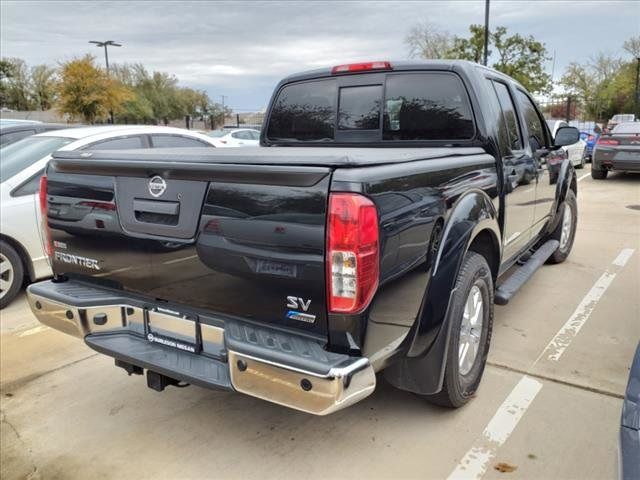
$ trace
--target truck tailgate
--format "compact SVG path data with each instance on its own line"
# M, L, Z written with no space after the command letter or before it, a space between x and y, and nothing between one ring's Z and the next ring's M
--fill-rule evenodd
M227 318L240 318L301 329L314 335L325 336L327 327L324 260L325 218L331 171L328 167L311 166L253 165L248 163L194 165L178 162L119 162L91 159L55 158L47 169L47 215L52 246L52 264L55 274L80 277L147 296L154 304L198 309Z

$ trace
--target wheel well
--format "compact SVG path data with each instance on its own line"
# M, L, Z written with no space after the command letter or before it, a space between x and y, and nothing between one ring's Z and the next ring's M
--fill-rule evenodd
M28 275L32 282L34 279L34 274L32 266L30 261L28 261L29 257L26 251L22 245L18 242L12 238L5 235L0 235L0 239L8 244L15 249L18 254L23 265L24 270L26 275Z
M490 230L486 229L478 233L469 246L469 250L477 253L483 256L489 265L494 282L496 281L499 269L500 259L498 244L494 235Z
M573 194L577 197L578 192L577 191L577 181L575 176L572 176L571 182L570 185L570 189L575 193Z

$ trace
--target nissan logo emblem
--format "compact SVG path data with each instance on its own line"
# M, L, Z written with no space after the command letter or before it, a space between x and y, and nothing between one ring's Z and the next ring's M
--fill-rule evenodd
M149 180L148 189L150 194L154 197L159 197L165 193L167 186L165 180L161 177L156 175Z

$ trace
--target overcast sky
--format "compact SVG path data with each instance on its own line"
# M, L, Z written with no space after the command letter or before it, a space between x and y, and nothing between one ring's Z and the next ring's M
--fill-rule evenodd
M272 88L280 78L296 71L361 60L393 59L402 60L408 58L404 39L409 28L418 21L429 21L454 34L464 35L470 23L484 23L484 1L414 2L184 2L158 1L126 2L97 2L17 1L1 0L1 56L22 57L29 65L56 62L91 53L103 61L103 52L88 44L88 40L114 40L122 43L123 47L110 49L110 62L141 62L149 68L175 74L183 85L204 89L216 102L224 93L230 106L239 110L256 110L266 107ZM534 36L545 43L550 53L556 52L555 77L559 77L567 64L572 61L584 62L596 51L624 55L621 46L624 40L640 33L640 1L492 1L490 25L503 25L511 32Z

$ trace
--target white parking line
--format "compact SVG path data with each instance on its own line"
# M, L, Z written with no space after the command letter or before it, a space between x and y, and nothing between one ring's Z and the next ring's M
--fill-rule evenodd
M617 271L625 265L632 255L635 250L627 248L622 250L611 264L616 267L615 271L608 270L597 280L591 289L584 297L571 316L554 337L536 360L535 364L544 357L550 361L558 361L570 344L580 331L590 316L599 301L617 275Z
M591 175L589 174L591 173L587 173L581 176L577 179L577 182L579 182L585 178Z
M481 477L486 471L489 464L495 456L499 447L507 440L530 405L543 386L541 382L525 375L521 379L498 409L485 429L481 438L465 455L456 468L449 476L448 480L469 479L476 479Z
M524 374L503 403L498 409L480 437L467 452L447 479L479 479L485 474L491 461L495 458L498 448L502 446L514 430L526 411L542 388L542 383ZM558 361L566 349L577 335L588 319L600 299L610 285L620 269L624 267L635 251L634 249L624 248L613 261L611 267L598 279L590 290L585 296L569 319L540 354L527 371L531 372L537 363L546 355L548 360Z

